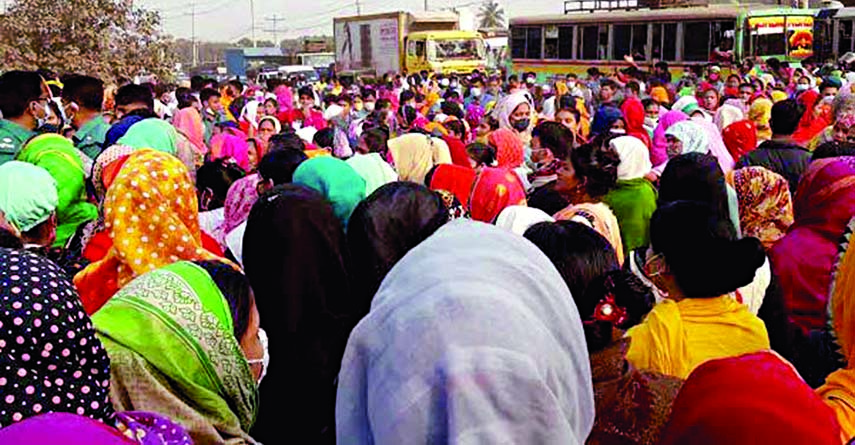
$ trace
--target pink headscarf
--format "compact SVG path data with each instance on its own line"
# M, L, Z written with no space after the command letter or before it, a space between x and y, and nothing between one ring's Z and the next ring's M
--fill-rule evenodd
M660 118L659 123L654 132L653 144L650 152L651 162L655 168L667 162L668 158L666 150L667 142L665 136L666 130L678 122L688 120L688 116L683 112L674 110L667 112Z
M176 130L183 134L191 143L196 151L204 155L208 150L204 140L205 128L200 113L193 107L187 107L177 111L173 117L172 123Z
M251 210L258 197L257 185L260 179L258 173L249 175L234 182L230 187L227 193L224 204L224 219L220 225L214 230L213 236L222 246L226 246L226 236L248 219Z
M291 113L293 109L293 96L292 92L290 88L284 85L278 85L274 90L279 106L279 113Z
M228 158L234 159L237 164L245 171L249 170L248 146L245 136L243 137L230 132L224 132L215 136L211 140L211 159L215 160L219 159Z
M505 128L501 128L492 132L488 137L488 142L496 148L497 168L513 169L521 166L524 162L524 145L519 135L515 131Z
M721 134L718 128L714 123L703 120L693 119L693 121L703 127L707 134L709 147L709 153L717 158L719 164L724 174L726 175L733 170L735 162L723 141Z

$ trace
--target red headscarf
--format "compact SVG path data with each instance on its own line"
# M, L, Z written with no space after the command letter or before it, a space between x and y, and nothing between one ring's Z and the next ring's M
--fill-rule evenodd
M736 121L723 129L722 134L722 139L728 151L737 163L741 157L747 153L753 151L757 146L757 131L756 124L749 120Z
M472 168L449 164L439 164L434 170L429 187L432 190L446 190L454 194L460 202L466 205L472 190L472 186L475 180L476 172Z
M450 136L445 136L442 138L448 146L452 161L454 165L470 168L469 157L464 144L459 138Z
M640 100L634 97L626 99L620 108L626 124L626 134L637 138L643 142L648 149L651 147L651 141L647 131L643 128L645 113L644 106Z
M500 128L490 133L488 137L488 142L496 149L497 159L497 167L502 168L511 169L519 167L524 163L524 145L517 133L509 129Z
M809 143L819 133L832 124L831 107L824 107L818 114L815 110L816 106L822 98L819 93L813 90L809 90L804 92L798 97L798 101L805 109L797 128L792 137L793 142L802 145Z
M492 223L499 214L508 206L520 205L527 206L525 191L520 179L513 171L496 168L484 167L476 178L469 201L470 212L473 220Z
M834 413L802 379L790 364L771 352L760 352L739 357L708 361L701 365L689 376L674 403L671 420L663 432L661 445L778 444L798 445L840 444L840 427Z

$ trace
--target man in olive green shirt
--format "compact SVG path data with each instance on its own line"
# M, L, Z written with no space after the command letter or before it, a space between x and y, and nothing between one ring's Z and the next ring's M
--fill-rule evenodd
M4 119L0 120L0 164L13 160L22 147L30 137L35 135L34 130L49 116L50 110L48 103L51 99L51 93L44 81L38 73L25 71L10 71L0 76L0 111Z
M104 94L103 81L93 77L80 75L75 75L65 80L63 89L62 102L66 115L70 120L72 125L76 130L73 140L76 147L91 159L95 159L101 153L106 135L110 127L101 114Z

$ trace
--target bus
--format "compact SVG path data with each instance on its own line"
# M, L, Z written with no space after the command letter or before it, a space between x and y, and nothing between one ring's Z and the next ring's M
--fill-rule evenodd
M784 8L765 5L710 5L660 9L628 9L600 12L575 10L559 15L513 18L510 24L510 42L513 72L533 72L542 78L572 72L581 73L591 67L597 67L602 73L629 66L628 57L641 66L664 60L678 73L694 65L720 64L725 67L749 57L775 57L783 61L798 61L813 55L813 27L816 10Z
M847 53L855 51L855 7L842 7L841 8L825 9L819 10L815 18L814 33L816 37L815 42L815 55L818 61L836 60Z

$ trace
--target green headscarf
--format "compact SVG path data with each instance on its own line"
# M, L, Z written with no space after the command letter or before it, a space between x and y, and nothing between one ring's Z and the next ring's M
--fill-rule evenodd
M650 242L649 227L652 216L656 209L657 192L651 183L646 178L638 178L626 180L618 180L615 187L602 199L612 210L618 222L625 255L635 249L648 246Z
M148 403L144 408L166 413L173 404L191 408L196 418L201 417L226 437L245 436L254 423L259 398L254 376L233 332L233 321L228 303L205 269L189 262L178 262L138 277L123 288L92 316L96 331L111 359L113 379L118 386L122 386L124 376L134 386L148 385L152 388L130 388L135 392L146 394L159 392L157 397L130 401L135 407ZM145 361L142 370L134 358L140 357ZM193 436L192 425L185 425Z
M0 165L0 209L4 214L6 220L21 232L27 232L49 219L51 215L56 209L58 201L56 183L52 176L43 168L19 161L10 161Z
M366 188L365 181L359 174L344 161L333 157L326 156L310 159L301 163L294 173L292 183L304 185L319 192L332 204L335 215L341 222L345 229L352 213L355 208L365 197Z
M97 207L86 201L85 174L82 162L71 141L57 134L44 134L30 140L17 155L17 159L44 168L51 175L56 182L56 187L58 202L56 209L58 224L54 246L64 246L68 240L82 223L97 219L98 215Z
M169 123L163 120L156 118L148 118L136 123L131 126L125 134L118 140L117 145L122 145L131 147L136 149L149 148L170 154L174 156L177 151L178 134L174 127Z

